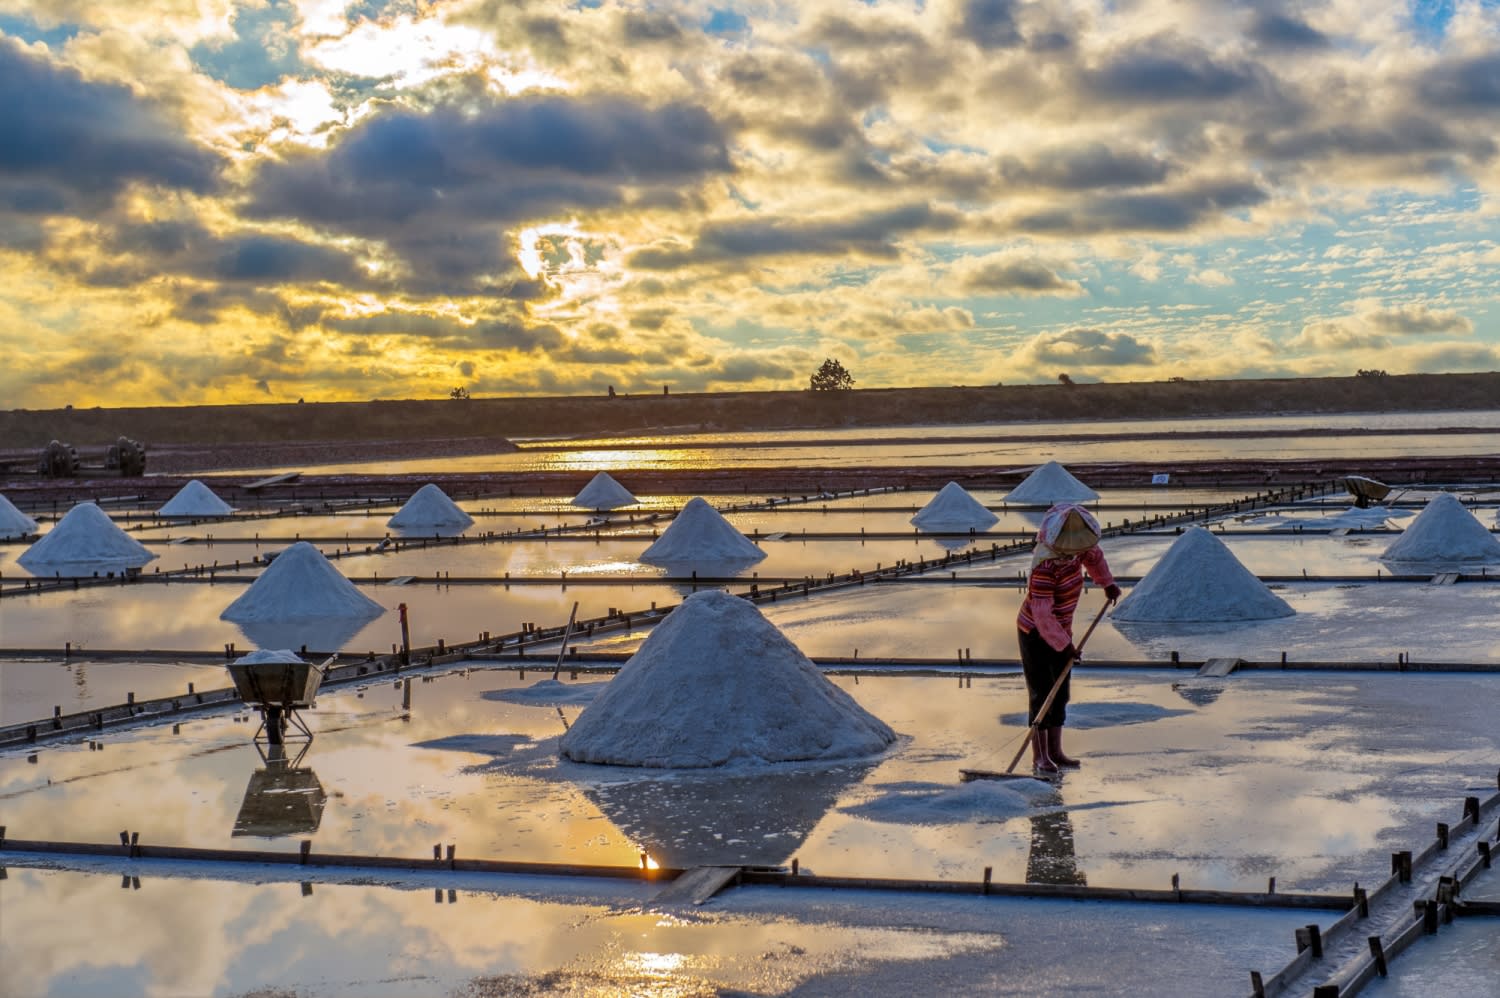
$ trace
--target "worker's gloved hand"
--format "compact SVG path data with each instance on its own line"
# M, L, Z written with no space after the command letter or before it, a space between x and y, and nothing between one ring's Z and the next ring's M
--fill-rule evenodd
M1079 656L1078 650L1074 644L1070 643L1060 652L1066 659L1077 659Z
M1111 583L1104 588L1104 593L1107 599L1111 603L1115 603L1119 601L1122 595L1122 590L1118 585Z

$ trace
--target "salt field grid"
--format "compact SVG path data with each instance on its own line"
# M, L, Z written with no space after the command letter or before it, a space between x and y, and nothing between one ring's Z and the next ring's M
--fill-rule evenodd
M1148 890L1180 881L1196 889L1257 892L1274 876L1281 891L1336 895L1382 878L1390 851L1418 844L1468 796L1494 792L1493 674L1245 671L1201 681L1169 659L1367 663L1500 661L1489 625L1499 591L1488 582L1393 581L1382 555L1432 492L1407 493L1381 528L1326 532L1351 505L1339 493L1215 517L1212 534L1296 611L1273 621L1158 625L1103 619L1075 680L1068 743L1088 764L1057 784L958 783L960 768L1001 768L1024 732L1024 689L1014 666L1014 620L1029 553L989 558L989 547L1029 537L1042 510L1006 507L1003 489L973 490L1001 519L972 540L915 533L909 519L937 490L801 501L725 514L768 554L729 584L738 593L764 576L808 577L953 556L942 570L761 604L760 611L805 654L926 663L994 660L960 678L841 667L832 682L902 736L884 755L832 765L789 765L771 773L662 771L582 765L558 758L558 740L609 680L572 666L639 649L646 627L576 635L556 687L545 641L524 664L506 655L325 688L307 717L317 736L295 763L278 763L250 740L260 717L242 707L104 731L0 754L0 811L12 839L102 842L127 827L147 842L203 848L290 847L305 838L317 852L420 857L435 842L459 842L462 854L525 862L673 866L797 863L816 875L955 881L992 873L997 883L1075 884ZM519 537L491 543L402 541L398 551L365 552L403 499L366 511L132 528L159 556L144 572L219 561L224 580L93 586L0 599L4 646L79 648L78 656L0 660L0 725L81 709L224 684L222 666L201 660L87 660L89 648L245 649L269 638L218 616L264 569L246 563L300 536L335 556L333 565L385 610L371 622L298 632L353 661L397 643L394 608L406 604L415 648L563 622L575 601L580 619L677 603L700 588L638 558L687 496L663 497L656 522L600 525L597 538ZM689 934L647 933L684 968L713 966L726 987L757 980L724 924L816 938L842 969L799 959L786 978L862 982L942 974L954 946L985 954L1008 980L1100 986L1112 949L1180 936L1196 953L1182 967L1182 993L1242 989L1251 968L1273 973L1292 956L1287 933L1324 916L1281 909L1183 914L1150 906L1011 899L984 910L944 901L942 929L926 925L923 955L888 960L861 949L873 913L838 895L773 911L762 888L722 893ZM589 944L559 959L541 942L496 963L470 955L461 970L395 955L377 958L423 982L535 975L582 964L583 993L610 993L627 970ZM7 907L48 919L87 889L89 859L8 858ZM1012 906L1042 924L1107 926L1110 942L1097 958L1070 957L1049 971L1018 957ZM1107 524L1244 498L1245 489L1108 489L1094 506ZM235 863L221 871L145 873L150 892L191 910L200 892L262 891ZM1145 576L1179 538L1175 528L1105 538L1112 569L1127 581ZM357 906L401 926L409 898L431 889L341 885L320 875L310 897L359 890ZM561 904L553 887L526 899L542 933L559 932L601 895ZM557 502L517 496L503 518L550 528L590 518ZM16 965L61 993L104 993L96 980L20 955ZM330 960L307 993L387 993ZM873 919L912 932L930 900L905 896ZM114 889L96 916L106 925L129 919L137 892ZM179 986L178 967L139 955L126 973ZM1495 489L1462 485L1470 509L1493 530ZM460 892L463 904L515 904L490 881ZM207 943L249 966L227 926L207 928ZM282 916L283 932L319 932L315 907ZM640 910L640 893L613 887L609 912ZM299 965L268 979L281 988L313 980ZM489 531L480 497L460 503L479 519L469 534ZM489 585L444 584L437 576L496 577ZM1443 642L1405 647L1437 626ZM563 574L621 581L564 585ZM716 496L725 508L769 497ZM1102 598L1090 588L1080 616Z

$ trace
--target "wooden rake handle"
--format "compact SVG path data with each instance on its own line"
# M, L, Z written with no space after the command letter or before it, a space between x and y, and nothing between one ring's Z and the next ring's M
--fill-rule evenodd
M1013 772L1034 737L1041 720L1047 713L1081 653L1084 646L1111 603L1107 600L1100 608L1081 640L1075 646L1076 654L1068 660L1067 664L1052 687L1028 730L1026 737L1005 771L1008 775Z

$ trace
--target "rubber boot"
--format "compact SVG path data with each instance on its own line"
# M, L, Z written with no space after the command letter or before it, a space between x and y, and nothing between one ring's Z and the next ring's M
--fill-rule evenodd
M1082 765L1077 759L1064 755L1062 747L1062 737L1063 727L1061 725L1045 729L1048 737L1048 755L1055 765L1064 768L1078 768Z
M1046 774L1054 774L1058 771L1058 767L1049 753L1050 740L1047 729L1037 728L1032 735L1033 765L1034 772Z

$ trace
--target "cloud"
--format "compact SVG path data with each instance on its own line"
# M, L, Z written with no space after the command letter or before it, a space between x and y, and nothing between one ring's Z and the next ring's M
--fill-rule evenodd
M1271 49L1306 51L1324 49L1332 44L1329 37L1296 17L1279 12L1261 11L1256 14L1247 32L1249 37L1263 47Z
M1061 332L1039 334L1022 348L1023 358L1034 367L1058 366L1084 368L1133 366L1155 364L1158 358L1155 346L1128 333L1103 331L1091 328L1079 328Z
M524 96L477 107L442 106L426 112L398 109L372 116L342 135L326 152L303 151L263 165L252 181L246 213L255 218L296 218L306 223L382 241L402 257L415 287L431 294L479 289L523 298L536 296L542 289L517 275L503 229L532 221L643 202L679 206L699 181L731 170L724 132L702 107L677 102L654 107L615 97L577 99L549 96Z
M1023 212L1004 221L1003 227L1012 231L1035 234L1084 236L1111 233L1154 232L1182 232L1196 228L1231 212L1260 205L1269 199L1271 193L1253 178L1225 178L1197 181L1179 188L1139 192L1096 194L1050 207Z
M1383 307L1367 302L1361 309L1350 315L1308 322L1290 344L1298 349L1332 351L1354 349L1381 349L1391 346L1391 337L1408 336L1426 336L1446 334L1469 335L1474 329L1472 321L1458 312L1447 310L1435 310L1422 303L1393 307Z
M923 203L847 216L804 221L784 218L755 218L711 224L703 229L691 247L677 240L637 251L628 260L630 266L650 270L669 270L697 264L747 260L761 257L860 254L875 257L894 257L894 240L912 234L951 231L961 222L957 213Z
M1097 66L1084 68L1080 74L1080 82L1085 92L1094 99L1113 103L1160 102L1208 102L1241 95L1265 84L1265 78L1254 65L1243 61L1221 59L1185 40L1170 34L1162 34L1125 45L1113 52Z
M1365 318L1377 329L1397 335L1414 335L1444 333L1454 333L1467 334L1473 332L1473 323L1466 317L1452 310L1433 310L1424 304L1414 304L1396 308L1371 312Z
M1217 269L1210 268L1195 273L1188 278L1190 282L1204 287L1213 288L1226 287L1235 284L1234 279Z
M1417 91L1422 100L1438 109L1458 108L1479 111L1500 111L1500 49L1467 58L1443 60L1427 71L1418 82Z
M82 214L107 208L129 184L137 183L207 194L219 188L221 163L216 155L184 136L176 126L125 87L89 81L74 69L53 64L45 56L0 36L0 92L7 95L0 108L0 212L22 215Z
M1166 180L1172 169L1171 164L1155 154L1113 150L1099 141L1085 145L1045 150L1025 163L1013 155L1002 158L1000 165L1000 175L1011 184L1070 190L1088 190L1101 188L1150 186Z
M1085 290L1080 282L1060 276L1058 270L1062 265L1057 262L1018 252L1001 252L979 257L965 257L956 262L952 269L959 293L984 296L993 295L1043 295L1076 296L1084 294Z

